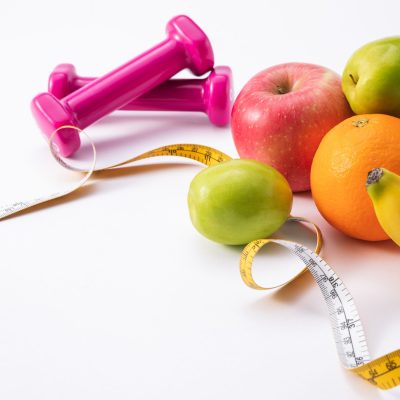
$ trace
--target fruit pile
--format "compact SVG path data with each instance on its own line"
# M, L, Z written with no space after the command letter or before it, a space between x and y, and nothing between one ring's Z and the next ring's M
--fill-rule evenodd
M241 158L208 168L195 177L189 190L189 206L192 222L199 232L210 239L225 244L242 244L271 235L285 222L291 210L292 192L311 190L316 206L325 219L333 226L350 237L371 241L379 241L391 238L400 246L400 175L400 110L400 36L375 41L362 47L353 54L346 66L342 77L326 68L312 64L290 63L274 66L258 73L247 83L237 97L232 110L232 131L235 144Z

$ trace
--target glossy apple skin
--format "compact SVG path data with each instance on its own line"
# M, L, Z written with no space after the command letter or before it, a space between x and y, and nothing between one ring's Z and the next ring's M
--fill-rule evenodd
M235 101L232 112L231 124L234 141L238 152L241 158L254 159L274 167L285 176L294 192L310 190L310 172L312 160L320 142L325 134L338 123L352 115L351 110L341 88L341 79L339 75L327 68L311 64L297 63L288 63L275 66L262 71L256 75L245 85Z
M279 172L272 168L256 161L255 160L231 160L206 168L196 175L191 183L188 196L188 203L191 220L196 229L203 235L209 239L222 244L235 245L246 244L256 239L265 238L269 236L281 227L288 217L292 206L292 194L289 184Z
M367 44L358 49L351 57L348 62L343 73L342 82L343 90L348 100L353 111L357 114L370 114L374 113L387 114L398 117L400 117L400 37L392 37L375 41Z

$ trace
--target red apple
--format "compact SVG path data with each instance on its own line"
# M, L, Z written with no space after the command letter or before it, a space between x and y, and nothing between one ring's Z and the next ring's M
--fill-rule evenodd
M333 71L321 66L302 63L288 63L274 66L262 71L253 77L244 87L236 99L232 111L232 129L234 141L238 152L241 158L253 159L272 166L278 170L284 175L295 192L310 190L310 170L313 157L323 137L331 128L353 114L341 88L341 77Z

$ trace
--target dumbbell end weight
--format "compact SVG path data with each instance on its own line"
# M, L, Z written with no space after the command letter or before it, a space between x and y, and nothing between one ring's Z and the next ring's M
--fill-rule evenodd
M48 92L54 95L56 98L61 99L84 85L78 85L76 84L78 77L75 66L73 64L65 63L63 64L59 64L49 76L48 85Z
M56 97L49 93L41 93L32 100L31 107L33 115L45 137L49 139L55 130L63 126L78 126L78 124L73 117L71 112L65 108L65 106ZM53 144L61 156L68 157L80 148L80 139L78 131L74 129L64 129L57 132L53 139Z
M189 63L188 68L196 75L202 75L212 69L214 62L214 56L211 44L207 36L195 22L185 15L179 15L170 20L167 24L166 31L169 38L181 43L185 49L185 53L187 54L187 59Z
M230 68L226 66L218 66L212 71L207 79L204 89L205 90L204 97L205 110L211 123L217 126L224 126L229 123L233 99L233 94L232 73Z

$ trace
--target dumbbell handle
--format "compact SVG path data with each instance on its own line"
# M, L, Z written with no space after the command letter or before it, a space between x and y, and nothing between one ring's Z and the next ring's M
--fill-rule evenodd
M167 80L176 73L187 66L180 44L174 40L169 38L147 52L139 56L120 67L80 88L80 89L68 95L61 100L65 106L72 110L80 128L83 129L89 126L101 118L129 102L134 98L138 97L150 89Z
M203 98L204 92L204 86L207 79L174 79L167 81L120 108L124 110L163 111L206 111L206 105ZM71 92L77 90L93 81L96 78L86 77L78 77L71 82Z

